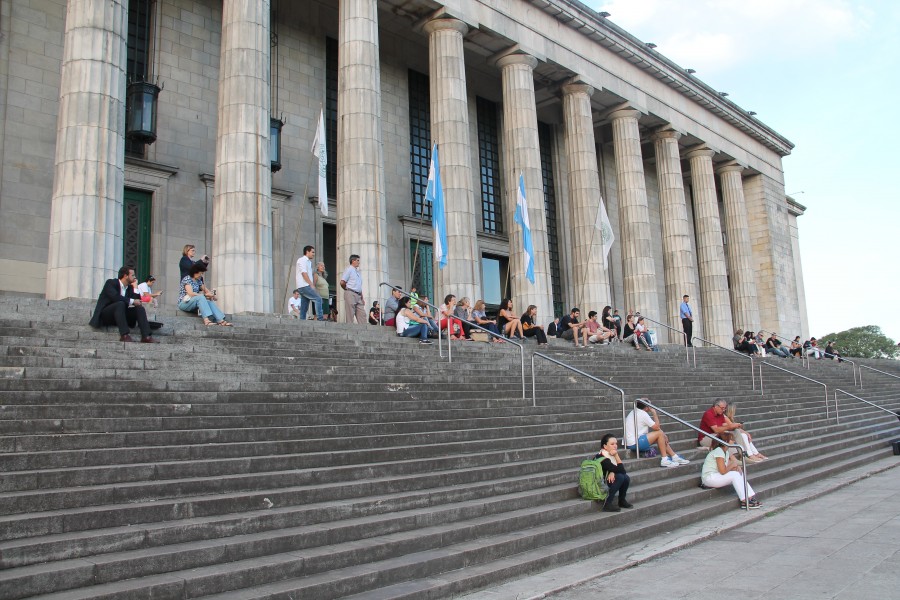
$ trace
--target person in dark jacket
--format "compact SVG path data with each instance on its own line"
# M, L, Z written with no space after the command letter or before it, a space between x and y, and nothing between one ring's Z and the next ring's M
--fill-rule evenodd
M612 434L605 434L601 440L601 452L594 458L601 459L603 473L609 487L609 494L602 509L607 512L620 512L621 508L633 508L633 504L629 503L626 498L630 482L630 478L626 471L625 466L618 454L618 445L617 438ZM618 494L618 500L616 504L615 499Z
M201 262L208 268L210 260L209 257L205 255L198 260L197 261L193 260L196 250L194 245L189 244L184 246L183 251L183 255L179 263L180 275L180 280L183 280L184 278L189 276L189 271L194 264Z
M136 280L134 269L129 266L124 266L119 269L117 277L106 281L98 298L93 315L89 323L91 327L98 328L103 325L110 325L114 324L118 327L120 335L120 342L133 342L129 334L131 328L137 324L141 332L141 343L159 343L151 337L151 330L147 316L139 295L133 287Z

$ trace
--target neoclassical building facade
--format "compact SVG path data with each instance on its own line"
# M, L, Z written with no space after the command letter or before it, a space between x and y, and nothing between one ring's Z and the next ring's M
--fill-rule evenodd
M672 60L575 0L0 0L0 160L0 288L5 292L88 298L124 263L134 264L141 278L153 273L171 308L178 294L178 261L185 243L212 257L209 279L228 311L281 312L294 283L293 266L304 244L316 245L334 290L351 254L359 254L367 303L383 295L379 282L416 287L435 298L451 293L496 304L509 295L519 310L534 303L543 322L573 306L599 311L607 304L679 327L678 309L683 293L692 296L696 334L727 346L734 328L774 330L782 335L806 335L806 313L797 237L797 218L806 209L785 195L782 162L793 144ZM447 228L448 262L442 270L434 262L430 204L425 195L432 144L439 148ZM324 115L327 143L328 215L318 210L316 160L310 151L320 114ZM524 183L533 246L534 282L528 280L522 230L514 219L520 177ZM616 238L606 260L598 227L601 198Z

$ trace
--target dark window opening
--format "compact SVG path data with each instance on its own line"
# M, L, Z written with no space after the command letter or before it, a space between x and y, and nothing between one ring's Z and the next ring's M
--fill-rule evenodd
M338 62L338 42L335 38L326 37L326 69L325 104L324 108L327 151L327 185L329 198L336 198L337 182L337 132Z
M478 96L476 100L478 125L479 175L481 200L482 230L487 233L503 233L501 178L498 112L497 104Z
M412 215L431 220L431 204L425 201L425 193L428 180L429 170L431 134L430 128L431 122L429 80L428 76L409 69L408 78L410 149L411 188L412 200Z
M549 257L551 276L552 299L554 316L562 316L564 312L561 281L558 228L552 156L553 131L552 126L539 122L538 126L543 190L544 194Z

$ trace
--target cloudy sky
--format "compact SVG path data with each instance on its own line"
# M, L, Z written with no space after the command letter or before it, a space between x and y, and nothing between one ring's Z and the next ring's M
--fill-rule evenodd
M798 221L811 335L816 336L874 323L895 341L900 341L900 174L894 139L900 129L893 114L900 106L900 2L896 0L631 0L581 0L591 8L611 13L611 20L643 41L657 43L657 50L683 67L697 69L697 76L745 109L757 112L757 117L797 145L784 160L786 191L808 209Z

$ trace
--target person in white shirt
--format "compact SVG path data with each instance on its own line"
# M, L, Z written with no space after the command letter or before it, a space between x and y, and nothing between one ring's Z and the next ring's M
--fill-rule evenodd
M630 450L635 450L636 438L638 451L648 451L652 444L656 444L662 456L660 467L676 467L690 462L674 452L668 442L668 438L661 428L656 410L649 407L643 402L647 398L641 398L636 401L637 411L633 410L626 417L624 425L625 433L625 446ZM635 432L635 414L637 418L637 436Z
M303 254L298 260L296 264L296 284L300 294L301 300L299 311L301 319L306 319L310 300L314 303L315 309L315 314L318 320L323 321L324 317L322 310L322 298L316 290L313 280L313 259L315 255L315 250L313 246L308 245L303 248Z
M299 289L294 289L292 296L288 301L287 312L290 316L295 318L299 318L301 313L300 309L302 302Z

